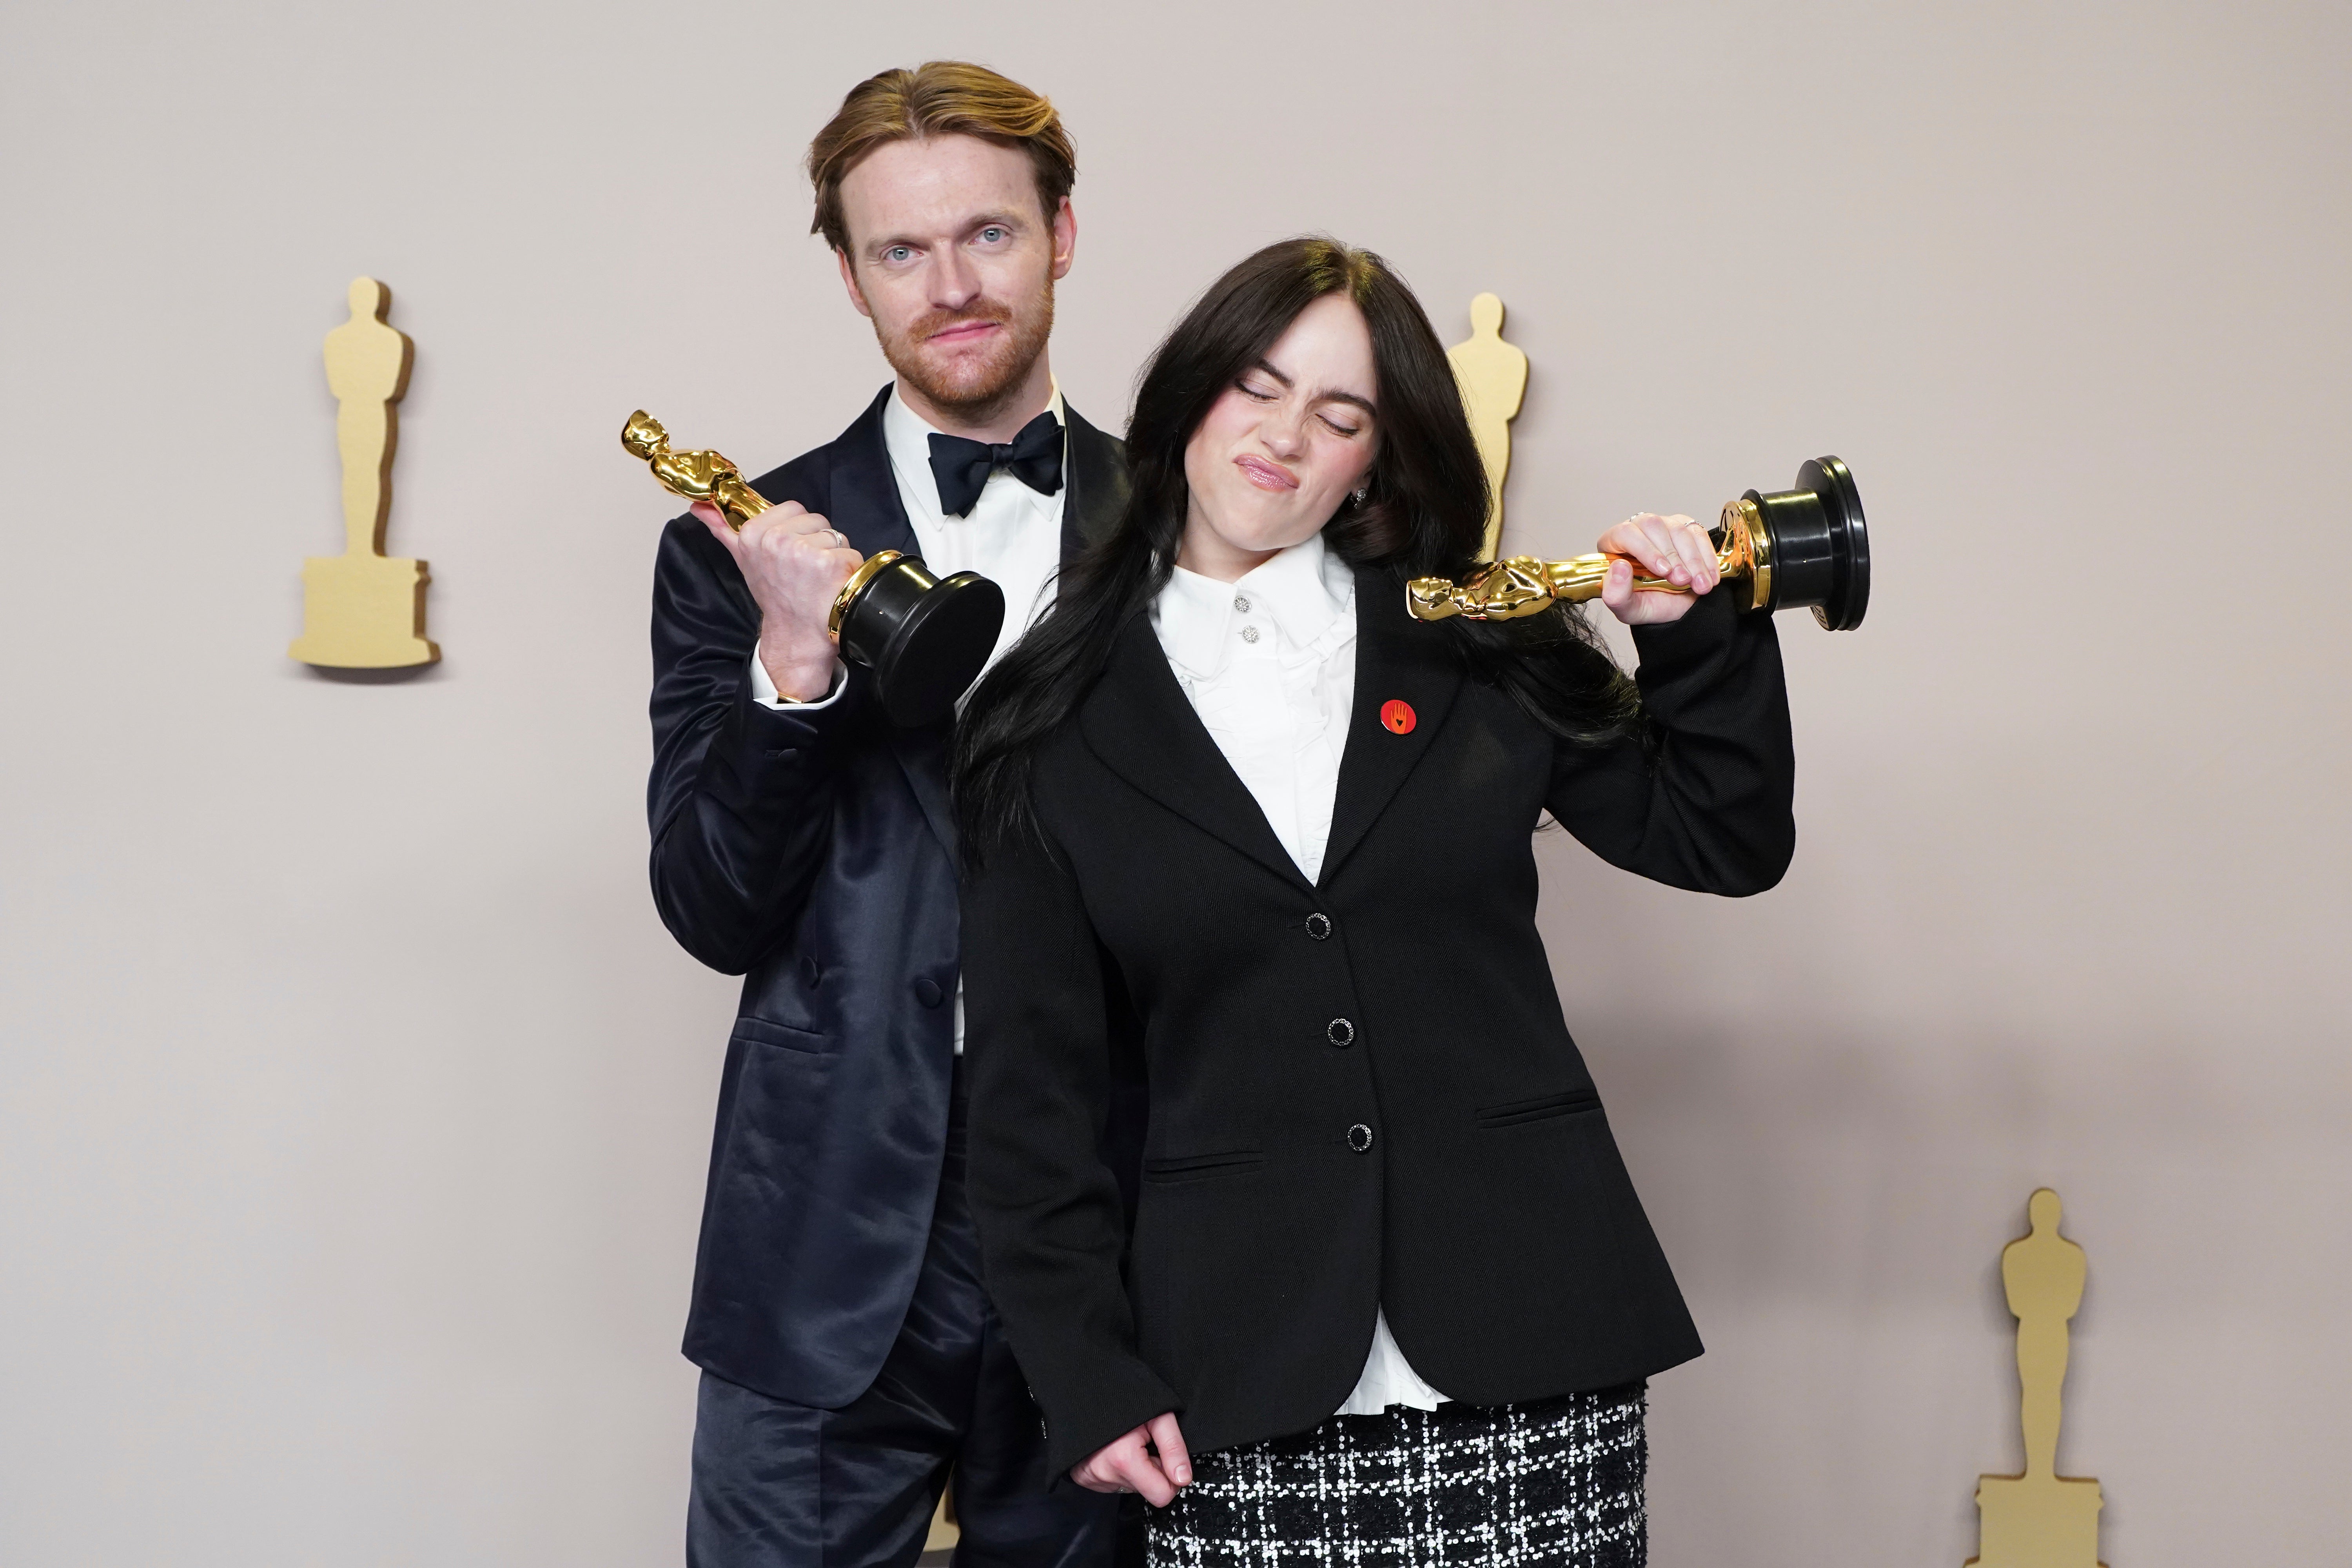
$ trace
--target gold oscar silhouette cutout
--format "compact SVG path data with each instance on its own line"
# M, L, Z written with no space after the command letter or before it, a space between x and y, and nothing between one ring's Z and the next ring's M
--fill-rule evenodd
M2043 1187L2029 1200L2030 1235L2005 1247L2000 1266L2009 1308L2018 1320L2017 1352L2026 1465L2021 1476L1980 1476L1977 1496L1980 1515L1979 1555L1968 1561L1975 1568L2098 1568L2097 1538L2102 1493L2096 1479L2058 1477L2054 1469L2062 1412L2061 1393L2069 1354L2069 1322L2080 1306L2087 1272L2083 1249L2057 1233L2062 1213L2058 1194Z
M383 668L426 665L439 660L439 648L425 637L427 566L424 561L386 557L383 552L390 497L390 469L396 444L395 404L404 396L413 358L411 341L386 322L390 290L374 279L360 277L349 286L350 320L328 333L323 350L329 384L339 404L337 430L341 466L346 547L343 555L305 560L305 630L288 650L299 661L329 668Z
M932 1517L923 1549L923 1555L927 1560L934 1553L950 1552L960 1542L961 1533L955 1515L953 1500L953 1476L943 1492Z
M1480 559L1493 560L1497 552L1503 520L1503 495L1510 458L1510 423L1519 413L1528 375L1528 356L1499 336L1506 310L1498 296L1488 292L1476 295L1470 306L1473 336L1448 351L1489 483L1490 506Z

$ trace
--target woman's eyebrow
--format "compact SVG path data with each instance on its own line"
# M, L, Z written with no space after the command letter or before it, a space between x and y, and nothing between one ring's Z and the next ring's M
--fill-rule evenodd
M1313 394L1314 400L1339 402L1359 407L1369 416L1377 417L1377 408L1371 401L1352 393L1331 389L1319 389ZM1253 366L1280 383L1286 390L1295 387L1295 380L1276 367L1267 360L1260 357Z

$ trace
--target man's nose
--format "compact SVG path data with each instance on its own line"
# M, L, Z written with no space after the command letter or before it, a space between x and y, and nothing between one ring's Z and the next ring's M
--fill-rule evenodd
M930 302L936 309L961 310L968 305L982 293L978 272L960 246L950 245L937 249L930 275Z

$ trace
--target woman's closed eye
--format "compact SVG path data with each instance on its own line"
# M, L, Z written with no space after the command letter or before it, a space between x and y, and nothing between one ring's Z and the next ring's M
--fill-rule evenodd
M1272 404L1280 400L1283 395L1280 391L1268 388L1244 378L1234 383L1235 388L1253 401L1261 404ZM1343 438L1353 438L1362 433L1362 426L1329 413L1318 411L1318 417L1326 427Z

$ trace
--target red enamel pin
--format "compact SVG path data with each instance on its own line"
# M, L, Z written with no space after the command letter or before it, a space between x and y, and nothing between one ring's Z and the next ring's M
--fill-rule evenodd
M1412 731L1417 721L1415 711L1410 704L1401 700L1390 700L1383 704L1380 711L1381 721L1386 728L1396 734L1402 735Z

